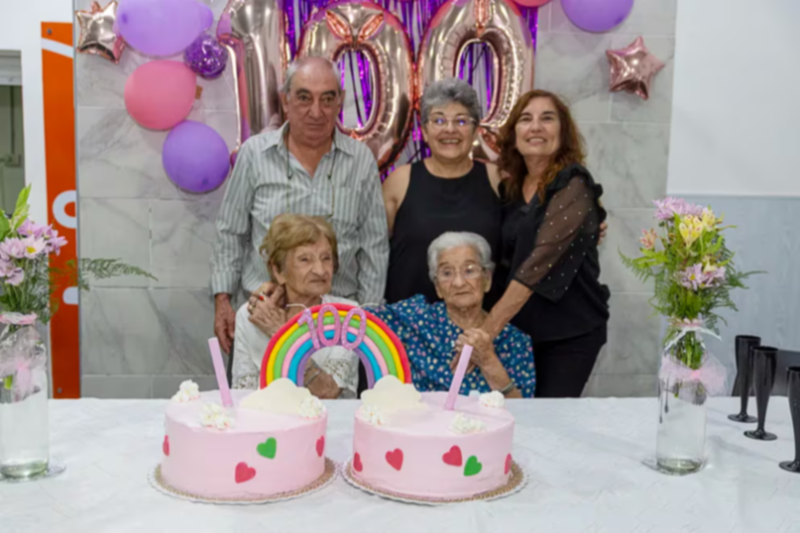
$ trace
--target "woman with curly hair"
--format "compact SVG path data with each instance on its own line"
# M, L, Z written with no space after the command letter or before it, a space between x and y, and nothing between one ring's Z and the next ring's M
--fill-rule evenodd
M556 95L546 91L536 90L523 95L512 110L508 121L500 135L500 171L507 177L500 185L504 208L499 266L505 289L503 296L494 306L481 329L493 337L510 322L531 336L536 357L537 397L580 397L601 349L606 342L609 290L599 282L598 238L606 213L600 203L602 188L583 165L585 157L582 138L566 104Z

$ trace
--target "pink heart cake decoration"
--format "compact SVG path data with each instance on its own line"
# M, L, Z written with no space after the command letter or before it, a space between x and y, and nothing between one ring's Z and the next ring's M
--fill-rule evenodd
M245 462L241 462L236 466L235 475L235 479L236 483L243 483L248 481L254 478L256 474L256 469L249 467Z
M325 438L323 434L316 442L316 449L318 456L322 457L324 451L325 443Z
M169 440L168 436L165 436L162 446L162 448L164 455L169 456L170 454L170 447Z
M363 468L363 467L359 453L355 453L353 461L353 467L357 472L361 472Z
M511 468L512 461L512 457L511 454L508 454L505 461L505 474L508 474Z
M387 452L385 457L388 464L400 472L403 462L403 453L401 449L396 449L393 451Z
M448 465L452 466L461 467L463 459L461 449L457 446L453 446L449 451L442 456L443 462Z

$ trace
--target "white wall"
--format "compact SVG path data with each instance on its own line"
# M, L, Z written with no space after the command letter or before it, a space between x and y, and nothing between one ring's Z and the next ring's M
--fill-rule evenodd
M42 224L47 221L47 209L44 140L41 43L41 22L71 22L73 17L72 0L26 0L22 1L0 0L0 50L16 50L21 52L22 72L25 152L25 175L27 183L33 184L31 196L31 217Z
M794 170L800 145L800 34L800 0L678 0L674 88L668 187L668 193L677 195L800 196L800 181Z

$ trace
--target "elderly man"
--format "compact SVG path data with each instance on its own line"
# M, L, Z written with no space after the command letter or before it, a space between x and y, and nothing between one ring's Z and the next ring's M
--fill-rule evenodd
M367 146L339 132L335 122L342 108L344 95L336 65L323 58L309 57L297 61L288 68L281 96L286 122L281 128L252 137L242 146L217 219L217 235L212 262L211 286L215 299L215 332L224 351L230 353L235 327L235 312L230 301L240 284L245 291L254 292L269 277L259 249L274 217L285 212L326 217L334 228L339 244L339 269L333 279L332 295L368 303L382 301L388 264L388 231L379 175L375 158Z

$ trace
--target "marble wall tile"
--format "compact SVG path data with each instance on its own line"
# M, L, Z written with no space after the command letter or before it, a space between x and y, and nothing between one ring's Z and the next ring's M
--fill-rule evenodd
M677 0L636 0L629 17L619 26L611 31L615 33L638 34L674 35L677 15ZM572 24L564 12L561 0L554 0L549 4L551 8L550 31L577 32L584 31Z
M152 377L148 375L135 375L129 376L89 375L83 374L81 382L81 397L86 398L117 399L148 399L152 398Z
M551 21L552 3L555 2L550 2L538 8L538 33L549 31L551 26L550 21Z
M606 240L599 248L601 268L601 281L609 286L612 293L623 292L653 293L651 286L642 282L629 270L624 266L619 255L620 251L629 257L639 253L638 240L641 235L641 230L653 227L653 209L619 208L609 210L608 219L609 228Z
M583 397L657 397L658 391L657 375L619 375L597 374L590 377L583 394Z
M208 291L176 289L121 289L99 288L84 294L81 303L81 348L83 373L91 375L104 374L119 375L212 375L213 369L206 341L213 335L213 306Z
M219 205L218 199L201 196L194 201L184 200L151 200L152 219L152 272L159 280L152 283L154 287L208 288L210 277L210 261L216 233L214 224Z
M80 243L80 257L85 258L101 258L118 259L130 265L149 270L150 264L151 247L149 225L150 209L147 201L132 199L111 199L85 198L81 200L79 212ZM92 287L145 287L149 285L149 278L137 276L121 276L103 280L89 280Z
M161 152L167 133L149 131L139 127L129 116L124 108L78 107L77 112L78 142L78 192L82 200L86 198L158 198L165 186L162 182L167 179L162 167Z
M219 388L214 375L194 376L196 375L179 375L175 376L153 376L152 381L152 397L158 399L167 399L172 397L179 389L182 382L186 380L191 380L197 383L201 392L215 390Z
M652 207L652 199L664 197L666 190L669 137L669 125L627 123L583 123L579 125L586 142L588 156L587 160L588 168L596 180L603 185L604 193L602 200L607 209L639 207L644 208Z
M608 71L605 50L609 48L612 36L604 34L539 32L535 81L536 88L555 92L564 98L570 106L575 120L607 122L610 118L611 108L611 99L608 90Z
M665 63L665 67L656 75L651 86L652 90L647 101L637 96L624 92L617 92L612 94L612 122L644 122L670 124L672 111L672 95L674 75L674 59L675 41L674 37L645 36L645 44L655 56ZM633 38L626 35L615 35L612 39L612 48L617 49L623 48L633 42Z
M595 365L593 374L654 374L658 372L660 353L660 336L661 324L659 316L653 316L652 309L649 303L650 295L633 293L612 293L610 301L611 316L608 326L608 341L605 349Z

